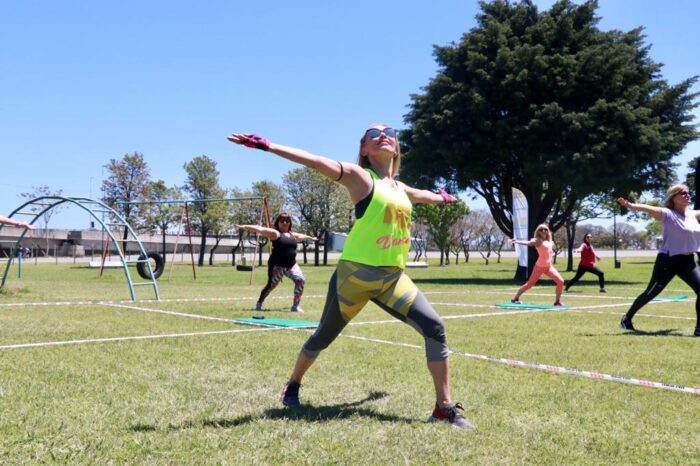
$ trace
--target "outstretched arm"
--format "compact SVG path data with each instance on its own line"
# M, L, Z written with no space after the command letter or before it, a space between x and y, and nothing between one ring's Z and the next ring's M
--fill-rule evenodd
M357 203L369 193L372 187L372 177L358 165L347 162L341 162L325 157L316 155L304 150L273 143L262 137L251 134L240 134L234 133L227 137L229 141L249 147L271 152L283 158L316 170L330 180L337 182L346 187L349 192L353 202Z
M292 234L295 238L296 240L301 241L309 240L312 241L318 241L318 237L310 236L305 234L294 232L292 232Z
M644 212L652 216L655 220L662 221L663 210L661 207L653 206L645 204L637 203L632 203L626 199L621 197L616 200L620 205L631 210L639 211Z
M0 215L0 223L12 226L14 226L27 229L35 229L37 228L33 225L29 224L28 222L15 220L4 216Z
M431 191L413 188L402 183L400 183L412 204L427 204L440 205L444 206L457 200L458 199L449 194L444 189L439 188L438 193L431 192Z
M521 245L535 247L536 245L536 241L532 240L526 241L524 240L510 239L511 243L514 244L519 244Z
M240 231L249 231L263 236L271 240L277 240L280 236L280 232L274 229L260 226L256 225L242 225L234 224L234 227Z

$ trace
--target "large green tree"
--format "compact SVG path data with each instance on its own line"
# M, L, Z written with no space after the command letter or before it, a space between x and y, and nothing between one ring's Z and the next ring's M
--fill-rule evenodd
M190 194L192 202L190 202L189 213L193 226L200 232L201 240L198 261L198 266L203 266L206 247L207 234L221 229L221 224L227 217L226 202L201 202L210 199L220 199L225 197L225 190L219 186L219 173L216 162L204 154L195 158L184 165L187 177L184 187L185 191Z
M132 228L137 231L143 227L143 214L144 205L138 203L145 200L146 194L146 187L150 179L150 171L142 153L135 152L131 154L126 154L120 159L111 159L105 167L107 171L107 178L102 182L103 202L122 215ZM126 240L128 236L128 231L125 227L122 238ZM125 241L123 247L125 254L127 249Z
M454 239L455 232L452 228L458 220L469 213L469 208L463 201L457 201L442 208L434 205L424 204L418 204L413 207L413 221L426 225L430 237L437 247L440 252L440 266L445 264L449 265L450 244Z
M352 220L353 207L346 190L343 186L329 180L315 170L305 167L290 170L283 178L288 203L291 207L291 213L300 221L297 229L317 238L321 241L325 241L326 234L335 231L348 231ZM315 247L314 265L319 265L319 248ZM327 248L324 248L324 266L327 262Z
M667 184L674 167L671 159L698 135L692 121L697 94L689 92L697 76L671 86L661 76L662 65L652 60L641 27L627 32L599 30L596 0L577 5L567 0L560 1L541 13L531 0L516 2L498 0L482 3L476 26L457 43L435 47L435 56L440 70L420 94L413 95L404 136L405 159L401 169L403 177L421 187L449 183L461 189L472 189L484 198L497 224L505 234L512 237L512 187L522 190L529 203L529 234L537 224L548 221L554 231L564 223L579 201L594 193L624 194L633 191L640 192Z

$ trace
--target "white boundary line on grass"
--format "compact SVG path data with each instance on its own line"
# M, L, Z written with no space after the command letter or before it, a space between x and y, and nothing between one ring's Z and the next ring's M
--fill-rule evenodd
M185 313L173 311L169 311L157 309L147 308L136 306L125 305L109 303L101 303L103 306L136 310L147 312L164 314L178 316L183 317L187 317L199 319L219 321L232 322L232 319L228 318L224 318L201 315L197 314Z
M162 299L157 300L153 299L137 300L133 301L129 300L106 300L84 301L58 301L6 303L0 303L0 307L16 307L39 306L57 306L80 305L108 305L106 304L163 303L192 302L215 302L238 301L249 301L253 302L257 301L257 297L228 297L224 298L184 298ZM267 298L273 300L280 300L291 299L291 296L278 296ZM325 298L325 295L305 295L306 299Z
M639 314L638 317L646 317L668 319L685 320L689 320L693 321L697 318L689 317L673 316L663 315ZM619 317L621 315L616 312L606 312L589 310L579 308L575 309L569 309L567 310L576 313L596 314L605 315L615 315Z
M687 387L651 381L580 370L510 359L450 350L451 354L487 361L532 368L549 372L581 376L588 378L615 382L700 395L700 388ZM4 345L0 346L0 350L93 343L157 339L196 336L230 334L280 330L301 330L309 333L309 329L268 327L251 329L237 329L214 331L138 336L116 337L92 339L60 341ZM229 319L139 307L135 306L116 305L112 303L101 303L109 306L172 315L220 321L233 322ZM442 319L472 318L499 315L521 314L544 312L554 312L550 309L530 309L517 311L508 311L457 316L446 316ZM423 349L421 345L410 344L350 335L340 334L344 337L358 340L417 349ZM350 325L359 325L393 323L399 323L399 319L384 321L362 322L350 323ZM475 305L481 307L485 305Z
M194 336L214 335L221 334L231 334L267 330L303 330L305 329L286 327L271 327L261 323L254 329L239 329L182 333L138 336L113 337L77 340L68 340L4 345L0 345L0 350L25 348L68 345L136 340L140 340ZM202 316L197 315L129 306L117 306L111 305L115 307L146 311L186 317L192 317L210 320L224 321L234 324L241 324L230 319ZM507 314L521 314L527 312L540 312L543 310L533 310L529 311L521 311L490 313L459 316L450 316L446 318L465 318ZM402 321L395 320L359 322L352 322L349 324L355 326L360 325L394 323L399 323ZM257 324L251 323L247 325L255 325Z
M586 371L523 361L513 359L501 358L471 353L449 350L450 354L476 359L516 366L526 367L545 371L555 373L580 376L597 380L603 380L640 386L680 392L696 395L700 395L700 388L688 387L646 380L606 374L597 372ZM412 344L395 342L351 335L340 335L347 338L371 342L417 349L423 349L423 346Z
M244 333L265 331L278 330L289 330L289 328L276 328L268 327L266 328L241 329L180 333L152 335L138 336L113 337L78 340L57 341L19 344L4 345L0 346L0 350L4 350L24 348L70 345L93 343L114 342L134 340L145 340L182 337L214 335L219 334L227 334Z

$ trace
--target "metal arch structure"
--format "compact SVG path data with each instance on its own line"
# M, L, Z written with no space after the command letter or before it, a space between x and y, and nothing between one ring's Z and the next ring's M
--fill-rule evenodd
M135 301L135 286L152 286L156 300L159 299L159 292L150 261L143 245L136 234L126 220L116 211L102 202L87 198L56 196L42 196L26 202L12 212L8 217L17 219L19 217L31 224L35 223L45 212L62 204L70 204L75 205L89 213L102 227L103 231L107 233L120 257L132 300ZM119 244L125 240L115 237L110 227L124 228L133 239L127 239L127 241L136 243L140 253L138 260L127 260ZM146 264L149 275L151 277L150 281L140 282L133 282L128 265L142 263ZM11 254L6 264L0 285L1 290L4 286L15 254ZM13 251L17 250L27 230L23 230L13 247ZM104 221L104 213L117 221ZM0 223L0 230L4 227Z

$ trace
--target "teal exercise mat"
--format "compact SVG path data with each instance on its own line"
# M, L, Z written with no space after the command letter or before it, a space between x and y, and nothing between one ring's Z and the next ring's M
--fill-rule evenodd
M525 303L513 303L509 302L507 303L496 304L496 307L510 309L532 309L555 310L564 310L568 307L562 306L544 305Z
M675 296L669 296L657 297L652 300L654 301L678 301L687 299L689 297L686 295L677 295Z
M299 320L278 318L256 317L251 318L247 318L233 319L233 322L248 325L266 326L275 327L309 328L318 326L318 322Z

